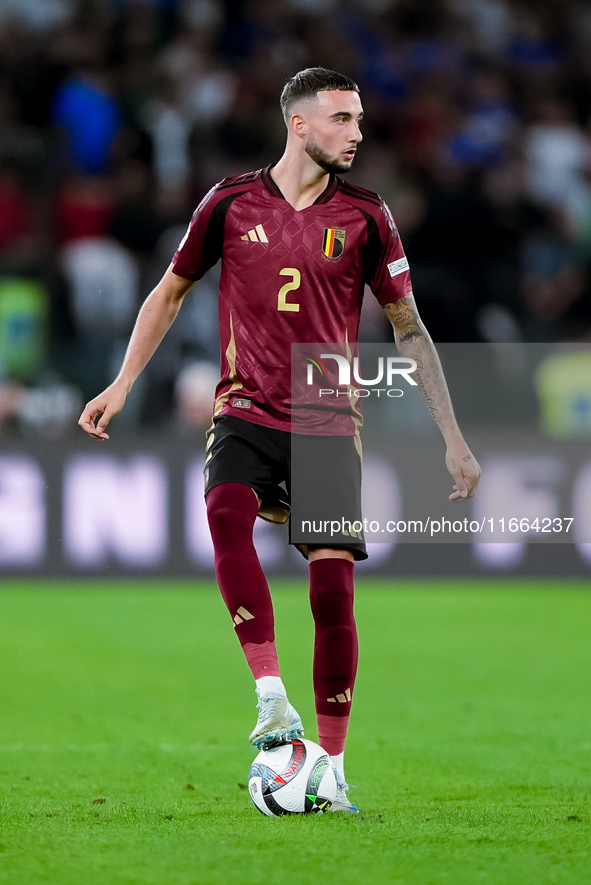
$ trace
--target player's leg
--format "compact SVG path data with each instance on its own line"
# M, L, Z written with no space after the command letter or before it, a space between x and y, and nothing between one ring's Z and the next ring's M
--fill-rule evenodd
M358 641L353 609L354 595L354 555L350 550L320 548L309 550L310 590L310 601L315 624L315 635L313 675L319 742L329 754L338 774L339 790L332 810L358 812L357 808L346 796L347 786L344 770L344 751L358 661Z
M257 724L249 739L257 746L267 746L281 740L292 739L303 733L300 717L289 702L280 676L275 642L273 608L270 592L253 541L253 531L261 500L250 484L265 487L266 468L265 435L260 435L257 428L238 420L214 427L213 442L208 442L209 461L206 470L206 507L214 547L216 575L221 592L232 619L236 633L256 682L259 714ZM242 481L221 481L226 477Z
M361 461L359 443L354 437L330 436L293 436L292 440L292 508L290 541L307 554L309 561L311 607L315 623L315 639L313 671L319 741L329 754L338 773L339 791L333 810L355 812L359 810L347 798L344 771L344 750L356 674L358 653L357 633L353 611L354 593L354 560L368 558L361 532Z
M208 518L214 547L216 575L221 592L232 619L236 633L256 682L259 714L256 726L249 739L257 746L268 746L275 742L292 739L303 733L300 717L289 702L280 676L275 642L273 607L268 585L253 544L253 530L259 507L260 499L249 486L237 483L223 483L212 488L206 499Z
M274 632L274 616L270 591L253 542L253 530L259 507L259 499L254 490L245 484L235 483L224 483L216 486L208 493L206 500L207 513L214 549L216 575L221 593L229 612L249 666L256 680L265 676L279 678L279 671Z

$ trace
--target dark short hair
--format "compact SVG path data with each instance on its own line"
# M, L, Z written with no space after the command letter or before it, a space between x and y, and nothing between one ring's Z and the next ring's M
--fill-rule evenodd
M359 92L359 87L353 80L345 75L320 67L314 67L300 71L288 80L281 94L280 103L285 123L289 124L289 113L292 106L296 101L315 98L319 92L328 91L350 91Z

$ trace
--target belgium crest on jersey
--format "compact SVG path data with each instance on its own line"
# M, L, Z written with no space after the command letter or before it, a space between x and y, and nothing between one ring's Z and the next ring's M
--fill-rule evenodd
M333 259L337 259L342 255L344 248L346 232L343 230L325 228L323 238L323 252L326 257Z

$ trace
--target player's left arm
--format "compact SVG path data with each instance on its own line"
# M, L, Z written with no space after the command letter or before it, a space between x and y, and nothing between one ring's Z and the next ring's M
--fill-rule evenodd
M460 502L475 495L480 481L481 468L471 452L458 427L441 364L433 342L419 315L413 295L409 293L398 300L385 304L383 308L393 327L395 339L400 355L415 360L418 369L412 375L424 400L441 431L447 446L446 465L455 482L453 494L448 497L451 502Z

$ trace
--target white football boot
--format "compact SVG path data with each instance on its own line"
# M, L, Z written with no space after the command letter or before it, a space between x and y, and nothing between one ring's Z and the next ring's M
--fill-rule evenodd
M330 811L354 814L360 813L358 807L349 800L346 794L350 787L334 766L333 767L337 783L337 791L335 799L330 807Z
M298 738L305 734L300 716L288 700L286 695L269 691L263 694L257 687L258 702L257 707L259 711L257 723L249 739L251 743L260 750L265 750Z

